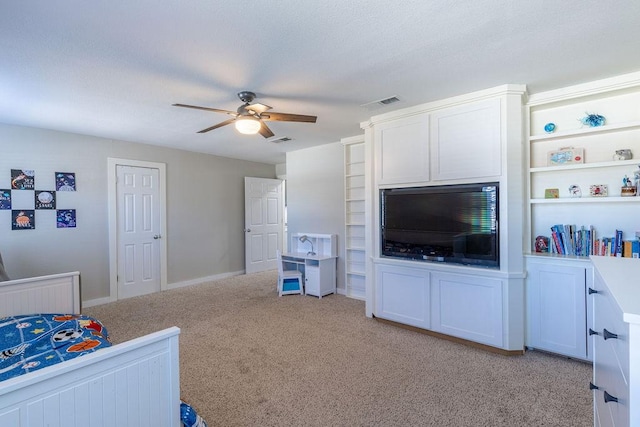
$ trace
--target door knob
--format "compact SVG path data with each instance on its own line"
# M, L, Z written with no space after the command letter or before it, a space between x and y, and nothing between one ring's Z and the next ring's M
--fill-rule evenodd
M247 233L251 232L251 229L249 228L247 229L246 230Z
M153 240L154 239L156 240L161 238L161 235L157 234L153 236Z

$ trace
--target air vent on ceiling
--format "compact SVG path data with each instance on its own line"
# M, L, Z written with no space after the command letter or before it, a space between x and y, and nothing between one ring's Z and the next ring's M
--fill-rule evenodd
M395 103L400 101L400 100L397 96L394 96L370 102L360 105L360 106L364 108L371 109L377 108L383 106L384 106Z
M278 138L269 140L269 142L278 143L286 142L294 140L292 138L288 137L282 137Z

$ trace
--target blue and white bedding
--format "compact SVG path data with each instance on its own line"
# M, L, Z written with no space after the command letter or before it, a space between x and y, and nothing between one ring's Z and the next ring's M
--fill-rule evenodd
M34 314L0 318L0 381L5 380L68 360L111 346L106 328L101 322L91 317L83 315L55 314ZM181 402L180 412L182 424L186 427L206 427L206 423L189 404Z
M11 378L81 356L111 345L108 338L108 333L104 325L94 318L82 315L52 314L33 314L7 317L0 319L0 381Z

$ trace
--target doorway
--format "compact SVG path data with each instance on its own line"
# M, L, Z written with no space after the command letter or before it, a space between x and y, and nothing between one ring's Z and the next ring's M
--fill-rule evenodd
M167 289L166 244L165 234L166 228L166 165L162 163L110 158L108 159L109 207L110 301L112 301Z
M283 209L284 205L282 180L250 177L245 177L245 270L247 274L277 269L277 250L282 251L283 221Z

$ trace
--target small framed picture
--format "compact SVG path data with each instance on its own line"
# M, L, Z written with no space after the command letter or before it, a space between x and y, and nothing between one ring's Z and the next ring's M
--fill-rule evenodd
M545 199L552 199L559 198L559 189L555 188L547 188L549 189L545 189Z
M56 209L56 191L47 191L35 190L35 209Z
M57 223L57 228L76 228L76 209L60 209L56 211Z
M76 191L76 176L74 172L55 172L56 191Z
M35 229L35 210L12 210L12 230L22 230Z
M571 164L579 164L584 163L584 152L582 148L570 147L563 147L558 150L549 152L548 155L547 162L548 166L553 166Z
M10 210L12 206L11 199L11 190L9 189L0 189L0 210Z
M604 197L608 196L608 186L605 184L598 184L596 185L591 185L590 188L590 196L595 197Z

